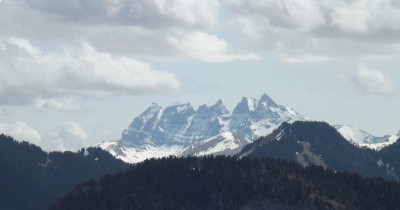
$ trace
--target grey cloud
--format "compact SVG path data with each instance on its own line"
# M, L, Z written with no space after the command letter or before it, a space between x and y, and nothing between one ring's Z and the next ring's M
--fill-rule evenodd
M220 3L214 0L199 1L195 0L179 0L175 1L167 0L64 0L58 1L46 0L5 0L0 7L0 27L5 30L0 31L0 36L8 37L10 36L27 37L52 45L60 43L67 43L78 46L82 41L89 43L95 48L102 51L113 53L126 54L132 56L148 56L153 58L161 56L174 59L190 59L214 62L224 62L234 60L246 60L258 58L253 53L244 53L232 46L223 38L216 35L216 27L219 23ZM184 50L170 41L166 37L178 40L191 40L196 44L199 40L194 39L200 32L210 39L210 44L199 45L195 48L188 48ZM218 45L220 49L214 50L212 44L215 37L226 45ZM196 54L199 52L211 52L210 56Z
M212 1L208 0L200 2L196 1L184 1L180 0L176 1L164 0L160 1L150 0L73 0L63 1L41 0L27 0L20 2L24 5L26 5L49 17L55 18L56 21L78 24L125 25L132 25L150 27L178 26L182 25L186 26L201 27L211 27L216 21L216 15L218 12L218 1Z
M276 1L242 0L235 1L225 0L227 4L238 17L237 22L242 32L250 43L253 43L254 49L271 51L283 56L285 60L312 61L304 58L324 57L322 60L370 57L377 58L399 57L400 27L397 21L400 17L400 9L395 1L391 0L385 1L371 1L357 0L351 1L339 0L317 1L319 0L288 1L280 0Z
M79 43L83 40L103 51L134 55L188 58L206 61L218 61L241 60L248 58L250 53L237 53L243 50L224 39L223 34L241 31L248 50L253 52L271 51L283 56L287 60L308 60L300 57L312 58L325 57L321 60L342 58L350 55L358 57L368 56L377 57L389 57L398 56L399 48L400 26L397 21L400 17L399 3L394 0L381 1L363 0L329 0L325 1L313 0L292 1L278 0L208 0L204 1L186 0L64 0L57 1L47 0L4 0L0 6L0 25L3 29L0 35L30 37L41 39ZM195 50L206 51L211 45L204 45L199 49L183 50L170 42L166 37L171 37L177 40L188 40L199 32L226 42L226 46L210 59L206 56L197 55ZM218 28L231 21L236 21L237 25L233 31L221 33ZM229 12L233 15L224 15Z

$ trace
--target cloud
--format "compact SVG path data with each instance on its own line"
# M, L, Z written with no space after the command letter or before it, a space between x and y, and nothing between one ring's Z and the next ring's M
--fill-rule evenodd
M60 112L69 111L78 111L82 109L81 104L78 100L78 99L71 97L62 97L58 98L40 99L39 99L34 102L34 106L37 110L46 112L51 111L56 111Z
M118 25L141 25L147 27L158 27L166 25L179 26L210 27L214 25L217 19L219 1L209 0L205 0L201 2L194 0L176 0L172 1L168 0L86 0L64 0L55 2L51 0L22 0L18 5L29 7L44 16L55 18L55 21L62 22L69 22L92 25L93 24Z
M293 62L322 62L336 60L348 60L364 58L377 59L399 58L400 50L400 27L397 21L400 17L400 2L393 0L378 1L360 0L330 0L326 1L310 0L291 1L281 0L228 0L224 1L236 18L237 27L246 38L247 42L255 49L276 53L286 61Z
M91 141L90 136L86 130L81 126L77 123L73 121L67 121L57 129L46 134L42 134L36 129L24 122L4 123L0 123L0 134L8 135L20 141L26 141L34 144L41 147L44 151L75 151L85 147L91 146L95 143Z
M32 44L28 40L14 37L0 41L0 67L2 75L0 79L0 100L2 104L27 104L34 103L36 108L40 110L48 109L57 110L72 110L79 109L79 105L72 97L105 97L116 94L138 94L146 92L154 92L177 91L180 87L180 82L172 75L168 73L155 70L148 64L122 56L117 56L95 50L90 45L86 44L77 49L65 47L55 50L42 50Z
M266 0L262 1L258 0L228 0L224 2L233 9L233 11L244 16L266 18L270 25L274 27L283 28L287 28L310 29L325 24L325 19L321 10L320 9L318 1L310 0L291 1L279 0Z
M386 75L380 71L374 69L370 69L360 64L357 66L356 70L351 71L344 77L347 79L359 90L367 94L386 95L392 95L396 92L394 84L390 78Z
M256 60L261 58L258 55L249 53L248 54L236 53L231 53L228 49L228 45L225 40L221 39L214 35L211 35L200 31L196 31L192 33L181 32L176 35L172 36L167 36L166 38L169 44L170 44L179 51L183 54L189 55L190 57L205 61L214 62L223 62L239 60Z
M58 1L46 0L5 0L0 8L0 27L4 30L0 31L0 36L9 37L9 36L30 37L43 42L50 42L54 43L61 42L76 45L83 41L89 44L98 50L114 53L127 54L137 56L162 57L175 59L192 59L210 62L223 62L235 60L246 60L254 58L246 53L240 53L227 43L225 39L216 35L220 24L220 1L210 0L197 1L193 0L106 0L62 0ZM185 40L185 44L196 45L198 40L196 38L198 33L207 34L208 38L217 39L219 42L212 42L183 50L170 39ZM199 55L198 51L204 52L214 48L213 44L220 48L219 41L226 45L223 50L213 51L214 54L209 57ZM191 40L194 43L186 43ZM9 20L14 20L12 24Z
M17 140L22 141L27 141L35 144L38 145L42 143L42 138L39 132L35 129L23 122L16 122L14 123L8 123L10 124L5 123L1 123L0 126L0 133L2 133L11 136Z
M43 145L44 149L49 150L53 150L64 151L68 150L70 151L74 151L78 150L83 147L90 146L89 136L86 130L77 123L73 121L66 121L62 127L55 131L49 132L47 136L47 144Z
M399 57L400 51L399 39L400 35L400 27L397 20L400 19L400 3L395 0L374 1L370 0L328 0L324 1L314 0L289 1L285 0L205 0L201 1L191 0L68 0L4 0L0 6L0 36L7 37L12 36L27 37L47 43L54 44L60 42L76 45L84 41L100 51L141 56L173 58L175 60L192 59L210 62L226 62L236 60L251 60L260 58L255 54L262 54L266 51L275 53L288 62L323 62L333 60L368 58L377 59Z

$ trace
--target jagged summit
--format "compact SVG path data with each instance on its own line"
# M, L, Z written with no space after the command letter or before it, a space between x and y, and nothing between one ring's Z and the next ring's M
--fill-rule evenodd
M123 131L121 141L116 143L105 143L100 146L104 149L109 151L113 154L117 154L130 162L136 162L131 158L122 156L132 154L133 149L136 157L139 157L142 151L155 151L158 147L171 152L168 148L173 147L177 154L191 155L212 154L233 154L237 152L245 145L253 141L262 136L269 134L283 122L293 122L297 120L303 120L302 116L286 107L278 104L271 99L267 94L263 94L258 100L250 97L243 97L241 101L235 107L231 112L220 99L214 105L201 105L196 111L190 103L175 103L171 106L163 107L154 103L140 115L134 119L128 128ZM164 154L172 154L168 151ZM130 150L131 147L131 152L123 152Z
M222 115L229 114L230 112L227 108L223 103L221 99L220 99L213 105L209 106L205 104L198 107L197 113L213 113Z
M275 107L279 106L271 99L271 97L266 94L263 94L260 99L259 102L258 106L262 105L262 103L265 107L269 106L271 107Z
M251 112L255 111L257 103L257 100L253 98L249 97L243 97L241 101L236 106L233 111L233 114L247 114Z

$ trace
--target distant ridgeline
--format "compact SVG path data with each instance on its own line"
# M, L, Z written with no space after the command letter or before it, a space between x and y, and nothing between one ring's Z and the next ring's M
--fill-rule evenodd
M261 138L253 143L248 145L239 153L239 157L286 159L296 162L304 166L317 165L337 171L355 172L368 177L373 177L377 176L385 178L389 180L400 180L400 140L378 151L370 149L358 147L346 140L335 128L324 122L313 122L301 121L293 123L284 123L270 135Z
M42 210L47 208L58 199L71 190L74 186L87 180L101 177L102 175L114 173L127 168L127 164L115 158L108 153L98 148L93 148L83 149L76 153L68 152L56 152L46 153L36 146L25 142L18 142L10 137L4 135L0 135L0 210Z
M277 210L293 209L306 210L340 210L344 209L377 210L389 210L400 209L400 184L386 181L379 178L363 178L357 175L326 170L322 167L312 166L305 168L295 163L282 160L260 160L244 158L221 157L198 157L153 159L142 162L125 172L112 176L107 176L98 181L90 181L77 187L49 210L108 210L112 209L125 210L134 210L138 209L149 210L153 209L168 210L184 209L191 210L217 209L226 210L237 210L241 209L252 210L270 209Z

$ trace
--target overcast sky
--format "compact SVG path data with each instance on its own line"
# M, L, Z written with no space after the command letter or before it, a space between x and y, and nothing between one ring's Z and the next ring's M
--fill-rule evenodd
M279 103L293 108L309 119L351 125L378 136L396 133L400 128L400 99L399 95L400 69L400 1L392 0L154 0L0 0L0 131L37 144L48 150L73 150L111 139L119 139L122 131L139 114L153 102L168 106L175 102L190 102L196 107L202 104L212 104L221 98L230 110L238 103L242 96L260 97L265 92Z

